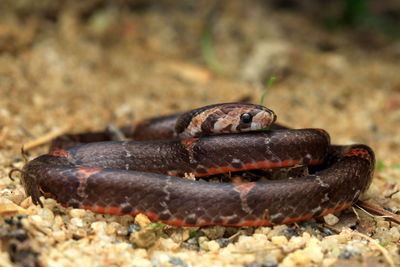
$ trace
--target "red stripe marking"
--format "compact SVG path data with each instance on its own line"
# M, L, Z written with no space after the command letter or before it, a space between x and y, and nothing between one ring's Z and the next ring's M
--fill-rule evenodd
M54 156L61 157L68 157L69 153L68 151L61 149L59 150L55 150L50 152L49 154Z
M95 205L97 206L83 206L82 208L86 210L89 210L96 213L106 214L117 215L123 215L125 214L121 212L122 207L116 207L112 206L108 207L99 206Z
M333 208L326 209L320 216L325 216L329 214L343 210L351 206L352 204L352 202L348 202L350 203L346 203L340 204Z
M302 161L298 160L285 160L277 162L274 162L266 160L265 161L261 161L248 163L243 164L243 166L239 168L236 168L232 166L222 166L215 168L210 168L206 170L206 173L202 173L194 172L195 177L199 177L217 174L229 172L241 171L252 170L250 169L268 168L289 167L297 165L303 165ZM314 160L310 160L308 164L309 165L318 165L323 163L323 160L320 160L316 159Z
M312 213L309 213L303 216L292 218L285 219L285 220L280 223L282 224L286 224L295 222L304 220L308 220L308 219L312 218Z
M246 196L251 189L255 186L256 186L256 183L254 182L242 182L244 183L239 183L233 184L234 188L233 189L238 192L241 196Z
M354 156L366 159L369 161L371 161L371 157L370 153L366 150L362 148L355 148L351 149L344 155L348 157Z
M213 223L204 221L193 224L186 224L184 219L175 218L170 220L159 220L159 216L153 212L136 211L128 214L135 216L139 214L143 214L147 216L151 221L160 221L163 223L176 226L194 227L217 225ZM233 224L229 224L227 220L222 221L219 225L230 226L268 226L277 225L269 220L265 219L259 220L253 220L243 221ZM121 212L121 207L116 207L112 206L108 207L96 206L84 206L83 209L89 210L98 213L116 215L127 215ZM291 218L286 219L278 224L286 224L293 223L299 221L307 220L313 217L311 212L307 214L302 216ZM333 208L326 209L320 216L324 216L328 214L340 211L352 205L351 201L350 203L341 204Z
M81 167L76 169L77 172L83 176L79 178L87 178L91 176L92 175L99 173L101 170L102 172L102 168L88 167Z
M188 139L184 139L180 141L182 145L186 148L187 148L194 144L199 138L192 138Z

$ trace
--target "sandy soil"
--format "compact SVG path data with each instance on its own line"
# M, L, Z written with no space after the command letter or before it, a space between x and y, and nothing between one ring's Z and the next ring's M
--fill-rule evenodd
M227 1L216 4L211 1L172 3L166 1L159 3L135 1L115 4L93 1L85 5L61 3L57 6L43 4L43 7L10 6L0 19L0 203L2 247L0 266L13 266L8 255L19 255L21 244L15 250L10 250L10 237L5 237L12 229L20 227L29 237L24 244L32 265L36 261L45 266L69 266L73 264L99 266L119 266L128 263L132 266L166 266L229 265L265 266L330 265L370 263L376 265L400 264L399 251L400 225L366 215L358 209L361 220L335 228L336 232L328 235L301 225L241 229L225 248L214 240L230 235L226 229L221 237L204 234L193 241L196 249L186 248L192 230L173 228L156 232L153 243L138 244L126 229L135 222L145 228L146 223L129 218L94 215L60 207L49 200L45 209L32 206L24 194L19 180L12 181L7 177L11 167L21 168L24 163L20 153L21 146L54 131L78 132L102 129L108 124L122 125L157 115L185 110L207 104L234 101L248 96L257 104L266 82L272 75L278 79L267 92L265 104L277 113L279 121L293 127L316 127L326 129L331 135L333 144L364 143L374 148L378 164L373 183L364 198L397 213L400 209L399 179L400 175L400 81L399 70L400 44L376 33L346 28L327 32L311 13L274 8L259 1ZM48 151L48 144L27 151L30 159ZM294 245L297 240L283 234L295 230L302 245ZM350 209L339 223L354 215ZM28 215L21 219L9 216L17 213ZM338 240L331 248L326 238ZM316 251L322 254L316 261L311 255ZM325 223L311 221L314 226L325 227ZM53 215L50 226L43 221ZM21 258L13 259L21 263Z

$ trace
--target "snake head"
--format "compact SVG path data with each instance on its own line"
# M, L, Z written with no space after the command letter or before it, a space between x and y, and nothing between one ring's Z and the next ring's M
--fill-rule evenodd
M228 133L236 133L253 131L257 131L268 127L276 121L276 116L273 111L263 106L259 105L243 103L225 103L208 106L190 111L181 115L176 124L176 132L181 139L188 138L197 137L205 135L210 135Z

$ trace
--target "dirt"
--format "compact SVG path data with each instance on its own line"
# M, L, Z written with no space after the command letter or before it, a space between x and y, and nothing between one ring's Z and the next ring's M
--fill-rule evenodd
M41 239L32 224L46 217L41 210L27 203L19 179L12 181L7 177L11 168L21 168L25 162L20 152L21 146L55 131L79 132L103 129L108 124L120 125L133 124L144 118L181 111L213 103L236 101L247 97L258 104L269 77L276 77L276 81L267 90L264 104L276 112L279 122L297 128L317 127L329 131L333 144L365 143L373 148L378 162L373 182L364 199L395 212L400 210L399 180L400 176L400 80L398 65L400 57L400 44L398 39L375 30L353 26L339 26L334 29L327 29L322 22L325 7L318 5L311 6L297 3L297 8L283 7L258 1L181 1L133 1L107 2L98 0L79 4L60 1L41 1L34 5L20 1L5 1L1 4L0 29L0 193L2 199L3 221L10 216L8 208L14 204L27 210L23 225L30 234L33 254L43 266L76 264L76 257L59 252L55 257L52 249L62 250L68 244L82 241L69 235L52 242L45 238ZM232 256L230 261L226 261L222 247L211 242L216 238L197 239L199 250L184 249L179 245L188 239L161 242L157 231L155 244L144 249L129 245L133 242L121 236L102 245L107 248L117 241L129 247L130 255L145 265L150 262L158 266L225 264L259 266L268 261L285 266L302 265L301 261L296 260L304 246L266 259L258 257L257 250L248 249L239 260ZM321 261L302 262L317 265L328 265L348 260L360 262L372 262L377 266L393 263L399 264L399 225L363 214L360 220L366 235L372 237L372 241L356 235L341 232L336 234L350 236L340 248L342 252L356 243L357 249L369 256L332 254L329 249L322 250ZM90 231L81 230L88 249L82 252L91 265L101 266L111 264L117 266L125 264L117 258L125 253L122 245L114 256L110 255L114 248L99 257L94 249L95 243ZM238 232L242 238L234 240L233 246L246 247L247 237L258 242L264 239L253 234L265 235L266 241L276 246L289 246L291 241L269 237L266 232L273 231L260 229ZM289 229L297 229L304 240L311 242L309 253L326 243L325 237L312 232L310 237L304 235L305 230L297 225L288 225ZM74 231L81 226L67 227L76 222L70 211L53 203L50 207L61 210L65 226L56 231ZM129 225L120 219L90 215L96 219L81 219L92 224L103 220L109 226L111 222L118 222L121 231ZM48 143L27 151L29 160L46 152ZM0 255L0 266L13 265L6 245ZM329 2L325 12L334 17L335 5ZM173 229L173 234L164 234L162 238L169 240L183 229ZM169 260L165 261L165 251L172 251ZM388 255L372 246L376 242ZM204 262L195 259L203 255L208 259ZM262 243L258 249L265 250L268 246ZM54 237L44 230L43 235Z

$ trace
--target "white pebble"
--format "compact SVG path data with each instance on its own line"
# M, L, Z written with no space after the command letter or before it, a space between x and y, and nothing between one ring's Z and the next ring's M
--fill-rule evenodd
M334 225L338 223L339 222L339 218L332 214L329 214L323 217L326 224L330 225Z
M208 238L204 236L200 236L202 237L199 237L198 242L201 249L205 250L209 250L208 245Z
M144 227L151 223L151 222L148 217L143 214L138 214L135 218L135 224L137 224L141 227L143 228Z
M154 251L152 255L151 261L153 264L153 266L162 266L164 264L168 263L170 259L170 256L166 253L162 251Z
M47 227L51 227L54 223L54 216L53 212L49 209L48 208L38 209L38 215L40 215L42 219L43 223L43 225Z
M64 231L54 231L52 234L53 238L58 242L62 242L66 240L66 235Z
M255 232L256 233L260 233L266 235L272 230L271 227L260 227L256 229Z
M130 263L134 267L149 267L154 266L149 260L141 258L137 259L139 258L134 258L134 261Z
M95 221L97 222L93 222L90 226L94 231L94 232L98 234L99 233L104 233L106 231L107 223L103 221Z
M333 236L328 236L324 238L321 242L321 248L324 250L329 251L333 250L338 247L339 242L338 241L337 236L339 235L331 235Z
M210 240L212 241L209 241L207 245L208 245L208 250L211 251L218 251L216 250L220 249L220 247L218 243L214 240Z
M302 237L298 236L295 236L291 237L288 244L290 247L299 248L304 246L305 244L305 243Z
M160 246L164 249L162 250L170 251L177 250L179 248L179 244L174 242L172 239L168 238L160 238L159 241Z
M108 224L106 228L106 232L108 235L112 235L116 233L119 228L121 228L121 225L119 223L115 222L112 222Z
M85 210L81 209L72 209L69 211L69 215L74 218L81 218L85 216L87 212Z
M318 263L322 262L324 256L322 252L320 243L321 243L318 239L314 238L312 238L308 243L306 248L304 250L308 255L312 255L312 256L311 260L316 263Z
M41 226L43 222L42 218L40 217L42 216L37 215L33 215L29 217L28 217L31 222L39 226Z
M77 218L72 218L70 221L72 225L73 225L77 227L83 227L84 225L83 221L81 220L83 219Z
M271 239L271 241L274 245L281 246L287 245L288 241L286 237L284 236L273 236Z

